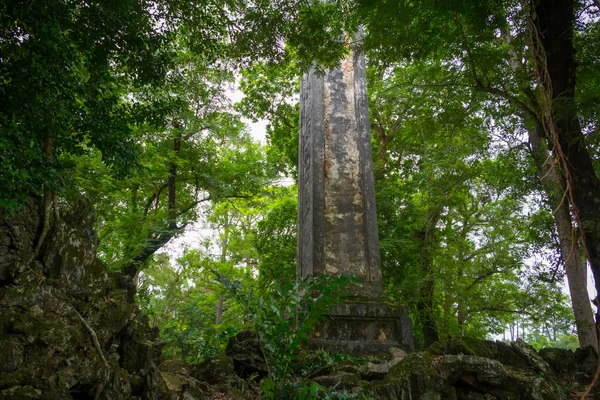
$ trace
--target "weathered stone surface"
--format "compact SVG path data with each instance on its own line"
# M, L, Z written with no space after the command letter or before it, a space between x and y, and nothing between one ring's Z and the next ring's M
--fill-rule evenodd
M0 398L4 400L10 400L33 399L43 399L42 395L42 391L33 387L28 385L29 386L16 386L0 391Z
M514 343L524 351L515 350L512 344L465 338L460 338L438 345L438 350L443 347L445 354L428 352L408 353L393 347L387 353L358 358L350 358L323 365L323 353L303 350L299 356L298 362L318 366L301 383L308 386L315 382L339 393L363 393L367 398L387 400L422 400L426 399L487 400L565 400L574 397L575 392L564 384L572 382L570 374L559 379L551 369L544 371L540 367L537 353L524 342ZM230 377L238 378L230 366L221 370L230 371L212 381L210 392L224 395L228 393L233 398L251 398L258 393L245 386L245 391L232 393L230 386L244 387ZM201 368L203 377L210 365L227 364L231 361L227 356L207 363ZM491 358L466 353L477 353L491 356L501 354L507 364ZM176 371L190 370L183 365L170 368ZM255 377L247 377L247 382L255 386ZM194 370L198 367L192 367L192 375L196 376ZM583 386L579 385L577 390L581 392Z
M357 386L360 380L360 375L355 373L345 372L337 372L338 373L316 377L312 380L326 388L334 387L338 390L346 390L351 389Z
M361 368L360 372L363 379L372 380L383 379L387 374L391 368L403 360L408 355L404 350L393 347L388 349L388 357L381 359L370 361L365 366Z
M198 365L194 366L191 373L193 377L200 381L206 382L209 384L217 384L226 382L228 376L234 375L233 359L231 357L224 355L219 355L214 358L204 361Z
M384 303L382 299L348 299L343 303L332 308L328 318L316 327L312 337L312 347L323 347L330 350L351 354L372 354L384 352L391 347L401 347L408 351L414 351L411 328L411 322L405 307L393 307Z
M61 399L142 400L160 400L169 398L167 387L153 360L160 356L157 332L149 329L148 322L136 306L111 298L106 268L95 259L96 238L91 230L93 215L87 202L81 201L71 210L64 211L62 219L52 221L52 227L40 252L38 261L27 264L40 231L38 209L32 205L13 218L0 218L0 268L8 272L8 279L0 278L0 399ZM78 312L96 334L106 366L93 342L91 333L79 317Z
M533 348L521 339L511 343L506 343L499 341L490 341L466 337L462 338L457 337L444 342L439 342L434 344L429 348L429 352L440 355L453 354L459 354L470 355L494 359L505 365L518 368L534 370L540 372L547 372L549 368L548 364L537 354Z
M63 287L66 292L72 295L99 295L104 293L108 279L106 268L96 258L97 237L93 229L94 214L88 200L82 199L75 204L73 209L65 213L60 222L53 224L42 250L42 256L43 272L46 277L54 280Z
M160 365L160 372L168 387L172 395L172 400L203 400L208 398L205 392L207 388L202 389L203 384L190 375L192 369L191 365L181 360L167 360Z
M15 370L22 364L23 360L23 346L19 343L15 341L11 341L7 340L0 349L0 372L6 372Z
M11 217L0 218L0 286L6 285L12 282L14 279L20 264L23 265L23 260L27 260L34 246L35 237L38 230L39 220L39 208L38 204L34 202L30 202L27 206L22 209L15 215Z
M592 346L581 349L581 347L574 352L572 350L555 348L545 348L540 350L539 354L549 365L557 375L567 376L580 386L586 386L590 384L594 378L598 367L598 354ZM598 382L593 391L600 394L600 382Z
M354 48L351 55L341 61L338 67L321 73L314 68L302 77L300 103L299 174L298 241L297 276L302 277L309 275L352 275L357 277L362 285L352 289L357 299L332 310L331 319L318 328L313 343L330 351L368 353L384 351L391 346L399 346L411 351L413 347L410 324L405 309L395 310L385 304L382 287L370 135L365 59L360 48Z
M568 398L568 391L550 374L541 377L535 370L510 368L493 359L469 355L452 355L434 356L427 352L410 354L398 364L392 368L383 381L371 383L366 391L378 399L472 399L535 400L560 400Z
M363 284L358 293L371 297L380 297L382 293L379 249L374 192L369 126L364 55L359 51L352 56L341 61L340 66L321 75L314 68L302 77L301 84L300 149L299 174L299 202L298 275L349 274L357 276Z
M255 336L247 333L237 338L231 338L235 344L229 347L229 352L234 352L240 350L244 343L250 340L251 346L243 351L245 355L237 361L242 363L235 369L233 358L223 354L219 355L212 359L207 360L198 365L190 366L191 370L190 373L192 377L202 384L207 395L212 399L221 399L225 400L234 399L246 399L250 400L260 397L255 379L260 379L260 375L247 374L255 367L255 361L258 360L258 369L266 368L260 352L254 356L247 354L250 350L261 351L254 346ZM249 364L245 364L245 360L252 360Z

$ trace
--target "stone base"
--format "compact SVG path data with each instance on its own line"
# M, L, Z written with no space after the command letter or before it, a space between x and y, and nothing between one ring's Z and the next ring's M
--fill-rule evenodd
M357 355L362 355L386 352L391 347L397 347L409 352L414 352L414 346L411 323L406 307L393 307L384 303L384 299L362 299L347 300L342 304L335 306L326 320L317 326L311 336L310 347L315 348L322 348L330 352L336 352Z

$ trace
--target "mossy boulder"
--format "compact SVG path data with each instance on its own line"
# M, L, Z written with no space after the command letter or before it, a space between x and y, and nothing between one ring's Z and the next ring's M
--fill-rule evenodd
M33 203L13 218L0 218L0 330L0 399L46 399L157 400L168 399L170 395L164 380L154 362L160 355L157 331L149 329L148 320L135 305L118 300L113 297L106 267L95 258L96 237L93 231L93 214L87 202L82 200L71 209L60 213L63 217L56 221L52 215L52 226L36 260L29 262L39 232L40 206Z
M577 385L581 387L589 385L594 378L598 365L598 354L593 347L589 346L585 348L580 348L573 351L568 349L552 348L544 348L539 351L539 355L546 361L557 375L567 377ZM600 381L593 390L600 396Z
M84 197L74 204L73 208L66 211L58 223L54 223L43 245L40 258L43 266L43 275L53 280L68 294L73 296L96 295L101 295L105 294L108 275L105 267L96 257L96 250L98 239L93 227L94 219L94 214L89 203Z
M456 337L443 342L434 343L428 350L431 354L443 355L452 354L457 355L462 354L494 359L507 366L524 369L533 369L540 372L545 372L549 371L549 367L545 360L539 356L533 348L521 339L511 343L507 343L499 341L492 341L466 337Z
M172 400L203 400L208 398L205 392L208 388L205 383L198 381L190 375L193 366L181 360L167 360L160 365L160 372L172 396Z
M541 374L533 368L527 369L519 369L505 365L495 359L468 354L448 354L444 355L422 352L407 355L401 362L394 366L382 381L374 381L368 384L367 392L377 399L497 399L514 400L521 399L540 400L544 399L559 400L567 398L567 391L552 374Z
M232 358L223 354L204 361L198 365L194 365L191 371L191 375L198 380L206 382L212 385L226 382L229 377L235 374Z

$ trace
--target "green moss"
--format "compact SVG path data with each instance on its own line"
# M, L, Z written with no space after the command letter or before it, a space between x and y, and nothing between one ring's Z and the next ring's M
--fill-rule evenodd
M387 381L393 381L402 380L409 377L411 374L423 376L429 378L433 378L438 376L438 372L434 366L434 357L428 352L421 352L419 353L413 353L408 355L400 362L391 368L385 379Z
M166 383L169 390L178 392L182 390L183 385L185 384L185 380L177 375L164 372L161 371L161 374Z

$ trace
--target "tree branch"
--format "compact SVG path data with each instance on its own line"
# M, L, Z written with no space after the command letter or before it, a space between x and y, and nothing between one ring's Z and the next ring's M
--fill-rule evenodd
M159 189L155 191L151 197L147 200L146 205L144 211L144 216L147 216L150 209L150 208L154 202L160 195L163 190L168 187L168 183L164 183Z
M465 290L468 291L470 290L477 285L477 284L486 279L497 273L499 273L503 271L500 269L493 269L481 275L474 279L472 283L468 286L467 286Z
M468 45L465 29L457 14L456 19L461 29L464 42L464 48L467 54L467 58L475 84L475 89L484 92L497 95L507 100L531 117L537 122L539 121L538 115L530 107L515 96L501 89L492 86L488 83L484 85L477 73L475 59Z
M533 313L521 310L514 310L502 307L495 307L489 306L491 307L483 307L475 309L470 309L469 311L470 313L485 312L500 312L513 313L530 316L534 316L534 314Z

